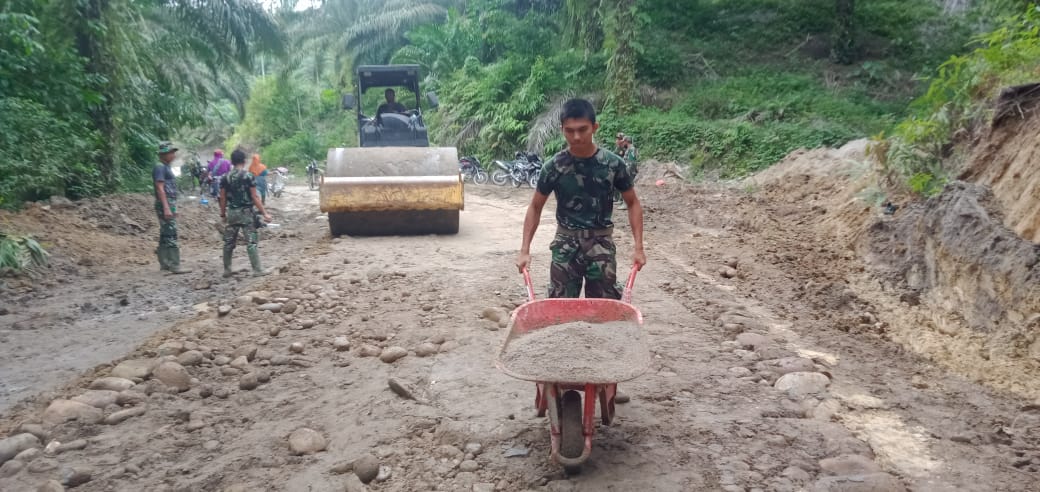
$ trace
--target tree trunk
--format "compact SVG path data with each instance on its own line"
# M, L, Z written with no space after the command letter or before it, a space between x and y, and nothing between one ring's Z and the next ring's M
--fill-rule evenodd
M567 33L567 42L577 45L576 47L582 49L586 59L601 48L604 40L604 20L602 16L603 4L607 2L613 3L618 0L565 0L564 9L566 22L565 29Z
M89 108L89 116L97 130L101 133L100 151L95 159L103 187L107 191L115 191L119 183L119 172L118 163L115 157L118 147L119 135L113 119L113 105L114 101L112 71L106 56L102 37L104 30L104 16L109 7L109 0L85 0L75 4L81 22L75 26L75 41L78 54L86 60L85 71L96 81L91 88L101 94L101 100Z
M606 106L620 116L632 113L636 108L636 63L637 59L634 45L638 29L639 20L637 14L636 0L614 0L615 3L610 24L614 34L616 45L609 60L607 69Z
M836 22L831 53L833 61L842 64L852 64L856 59L856 49L853 16L854 18L854 0L836 0Z

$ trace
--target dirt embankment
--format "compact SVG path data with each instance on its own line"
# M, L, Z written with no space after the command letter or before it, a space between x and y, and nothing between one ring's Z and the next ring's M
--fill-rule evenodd
M866 141L853 142L842 148L795 152L778 165L749 180L772 200L800 207L790 218L802 224L812 224L823 240L837 242L864 259L865 271L851 273L847 279L857 295L880 307L881 329L852 322L850 330L875 331L967 377L1030 398L1040 398L1040 259L1040 246L1034 244L1037 216L1040 205L1040 177L1024 172L1037 150L1036 114L1029 112L1005 119L982 141L964 176L976 182L952 182L940 195L925 201L904 201L895 209L884 207L888 200L897 201L883 189L866 152Z
M48 202L32 202L19 212L0 211L0 222L6 230L20 234L30 234L48 250L55 253L51 259L51 267L57 274L49 277L60 277L64 274L77 275L97 267L118 269L136 265L150 254L153 261L155 244L158 235L158 224L153 207L154 197L146 194L123 194L83 200L73 202L59 197ZM178 230L181 241L203 241L208 243L217 241L215 226L219 220L216 213L202 213L205 209L217 207L216 202L204 207L184 194L179 204ZM8 281L9 286L21 284ZM55 281L43 279L44 283Z
M980 145L976 146L966 169L959 179L984 185L990 188L1003 213L1003 223L1020 236L1035 243L1040 243L1040 173L1036 172L1036 164L1040 158L1040 117L1040 85L1034 84L1005 90L998 102L994 122L985 132Z
M907 328L901 338L914 349L946 362L967 376L988 382L997 387L1035 398L1040 394L1040 382L1036 377L1040 367L1040 269L1037 265L1040 247L1020 237L1003 226L999 206L988 189L980 185L958 182L950 185L937 197L910 206L895 219L875 222L862 249L869 263L877 269L883 285L898 293L900 301L924 309L911 309L901 323Z

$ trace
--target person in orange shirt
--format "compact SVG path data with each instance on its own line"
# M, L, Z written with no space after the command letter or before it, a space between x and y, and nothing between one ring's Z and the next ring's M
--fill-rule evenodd
M266 205L266 198L268 189L266 181L267 167L261 162L259 154L253 154L251 163L248 169L256 178L256 186L261 198L261 203Z

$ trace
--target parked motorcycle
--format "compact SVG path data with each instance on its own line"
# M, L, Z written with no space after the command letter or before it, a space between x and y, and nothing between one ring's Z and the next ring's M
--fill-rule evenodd
M477 184L485 184L488 182L489 176L486 170L484 170L477 158L472 156L466 156L459 159L460 172L462 175L464 181L469 180Z
M320 183L321 177L321 171L316 161L312 159L308 165L306 169L308 177L309 189L313 190L317 189Z
M490 178L493 183L497 185L504 185L510 181L517 187L524 183L529 184L532 188L536 187L539 174L542 164L540 157L534 153L523 151L516 151L513 161L507 161L497 160L493 162L497 168L491 173Z
M285 167L278 167L273 173L269 173L269 191L272 196L279 199L287 184L289 170Z

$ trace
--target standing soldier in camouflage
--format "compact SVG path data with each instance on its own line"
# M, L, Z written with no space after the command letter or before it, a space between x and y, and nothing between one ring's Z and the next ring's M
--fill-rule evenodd
M625 161L633 181L634 182L638 174L638 151L632 140L631 136L624 136L625 149L622 155Z
M647 262L643 244L643 212L625 162L618 155L597 146L593 139L598 127L594 107L584 99L571 99L564 104L560 123L568 147L546 162L541 171L535 192L525 218L522 245L516 263L521 272L531 264L530 245L539 223L542 210L550 194L555 193L557 203L556 216L558 225L555 238L550 246L551 256L549 297L579 297L584 284L585 297L621 299L621 287L617 284L616 261L616 248L612 238L613 228L612 216L614 191L619 191L627 207L635 246L633 265L638 270Z
M268 223L273 219L265 210L262 202L257 193L255 178L245 167L246 154L240 150L235 150L231 155L232 169L221 178L219 198L221 216L226 222L223 252L223 277L227 278L232 276L231 263L239 232L240 230L248 242L247 249L254 277L267 274L261 267L258 250L258 236L254 206Z
M158 148L158 156L160 161L153 169L153 178L156 201L155 208L160 224L159 242L156 252L160 265L160 270L176 274L189 273L191 270L180 267L180 257L176 219L177 211L176 207L177 193L176 177L169 165L175 160L177 149L169 142L161 142Z

